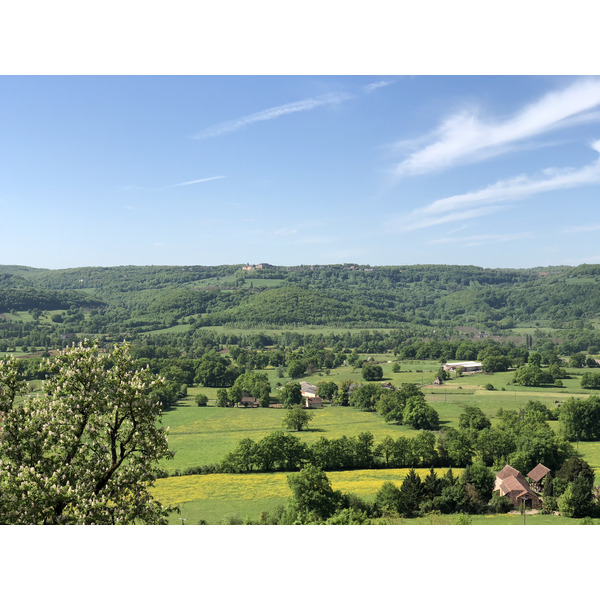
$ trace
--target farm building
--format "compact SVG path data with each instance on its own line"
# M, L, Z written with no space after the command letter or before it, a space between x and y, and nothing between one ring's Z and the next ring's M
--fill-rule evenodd
M307 397L304 399L305 403L305 408L323 408L322 399L317 396L313 398Z
M524 476L517 470L507 464L497 475L494 488L494 492L498 491L501 496L507 496L515 507L519 507L523 504L528 508L539 508L541 505L541 500L531 488Z
M466 361L462 362L445 363L442 368L446 371L455 371L459 368L462 368L464 373L482 371L482 363L473 361Z
M304 381L300 383L301 387L301 393L304 398L315 398L317 395L317 386Z
M258 408L259 406L259 402L257 398L253 397L243 397L240 401L240 405L245 408Z
M550 473L550 469L549 469L539 462L538 465L527 474L527 478L528 478L532 489L538 493L543 493L544 485L546 476Z

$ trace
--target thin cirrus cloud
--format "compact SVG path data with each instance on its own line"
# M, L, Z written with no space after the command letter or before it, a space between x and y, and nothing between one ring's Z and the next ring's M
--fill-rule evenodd
M192 139L207 139L231 133L256 123L276 119L283 116L301 112L311 111L324 106L341 104L356 97L356 95L343 92L334 92L276 106L236 119L216 124L198 132L192 135ZM393 84L395 80L381 80L362 86L362 90L365 94L369 94L376 90Z
M215 176L211 177L194 180L188 181L167 186L168 188L186 186L217 180L225 178L225 176Z
M504 234L478 234L467 236L459 236L455 237L449 236L432 240L426 243L429 245L450 243L459 244L469 247L492 243L501 243L531 238L532 234L528 232L522 232L524 233Z
M353 98L353 95L346 93L330 93L324 95L308 98L274 107L236 119L216 124L197 133L192 136L193 139L204 139L216 137L234 132L248 126L258 122L273 120L286 115L301 112L310 111L323 106L339 104Z
M520 144L529 139L559 128L563 128L600 120L600 111L591 111L600 104L600 78L591 78L578 81L559 91L549 93L505 120L482 119L474 107L449 117L433 132L417 140L402 140L396 147L424 146L414 151L397 165L394 172L396 178L433 172L461 164L471 163L518 149Z
M596 184L600 183L600 157L593 162L579 169L545 169L540 177L533 177L526 175L499 181L480 190L439 199L422 208L412 211L408 216L391 221L388 226L390 230L405 232L429 227L449 222L462 221L479 217L506 208L507 204L538 194ZM600 154L600 140L591 143L591 147Z
M394 81L390 80L383 80L371 83L366 85L362 88L364 92L368 94L376 90L381 88L386 87L394 83Z

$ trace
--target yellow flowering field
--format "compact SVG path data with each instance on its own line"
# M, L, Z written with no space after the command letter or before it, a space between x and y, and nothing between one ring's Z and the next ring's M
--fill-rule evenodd
M179 504L196 501L222 501L225 505L229 501L279 499L284 503L291 495L287 482L287 473L254 473L249 474L216 474L173 477L157 480L153 495L165 504ZM391 481L399 486L408 473L410 469L397 469L362 470L331 472L327 474L334 490L339 490L345 493L353 493L363 497L373 497L385 481ZM430 469L415 469L422 479L427 475ZM447 469L434 469L439 476L443 476ZM463 469L454 469L453 473L458 476Z

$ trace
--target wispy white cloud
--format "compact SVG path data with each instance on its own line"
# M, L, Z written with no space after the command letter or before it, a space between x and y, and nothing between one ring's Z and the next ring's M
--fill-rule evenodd
M505 120L486 119L480 116L477 107L471 107L449 117L433 132L413 142L406 140L401 141L399 147L408 147L414 142L420 148L414 151L396 167L395 174L398 178L436 171L453 166L477 161L517 149L522 142L552 130L600 120L600 111L591 111L600 104L600 78L590 78L577 81L566 88L546 95Z
M414 211L407 216L403 216L392 219L385 226L388 231L407 232L419 229L460 221L468 220L488 215L494 212L500 211L503 207L492 206L472 209L436 216L426 216L421 213Z
M231 133L258 122L273 120L280 117L300 112L311 111L324 106L339 104L358 97L354 94L343 92L333 92L328 94L307 98L273 107L238 118L213 125L192 135L192 139L207 139ZM381 80L362 86L361 90L364 94L369 94L376 90L394 84L395 80Z
M212 177L205 178L194 180L188 181L180 183L174 184L167 187L177 187L193 185L195 184L202 183L225 178L225 176L214 176Z
M374 82L366 85L362 88L364 92L368 94L380 88L386 87L393 84L395 82L391 80L381 80L383 81Z
M428 245L452 243L456 244L460 244L468 247L492 243L502 243L524 239L533 237L533 234L529 232L521 232L523 233L501 234L476 234L468 236L460 236L456 237L448 236L431 240L427 242Z
M437 200L422 208L417 209L405 217L397 218L389 226L398 231L410 231L444 223L465 220L483 216L491 212L505 208L508 203L527 198L540 193L573 188L600 183L600 157L592 163L579 169L545 169L539 177L523 175L514 178L503 180L477 191L448 197ZM593 149L600 152L600 141L591 143Z
M236 119L216 124L197 133L192 136L193 139L203 139L215 137L234 132L247 126L259 122L272 120L287 115L299 112L310 111L323 106L339 104L353 98L353 95L346 93L331 93L306 99L277 106Z

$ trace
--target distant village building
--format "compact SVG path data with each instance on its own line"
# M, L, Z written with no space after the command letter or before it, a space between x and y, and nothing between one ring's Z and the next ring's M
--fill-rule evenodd
M253 265L247 264L241 268L243 270L247 271L260 270L272 268L276 268L274 266L268 263L260 263L256 265Z
M304 381L300 383L301 387L301 393L304 398L313 398L317 397L317 386L313 384Z
M482 363L473 361L465 361L461 362L455 362L442 364L445 371L455 372L458 368L462 368L464 373L471 372L475 372L482 371Z
M517 470L508 464L497 474L495 482L494 492L498 491L501 496L506 496L516 508L523 505L527 508L540 508L542 503L541 500L531 488L524 476Z
M312 398L308 397L305 397L305 408L310 409L323 408L323 406L322 399L317 396Z
M253 397L243 397L240 401L240 405L245 408L258 408L259 406L259 402L257 398Z

